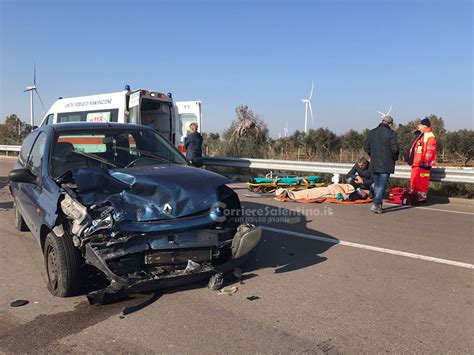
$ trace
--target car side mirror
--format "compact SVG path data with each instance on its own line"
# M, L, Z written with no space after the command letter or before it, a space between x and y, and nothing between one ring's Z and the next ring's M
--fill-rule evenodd
M15 169L10 171L9 176L9 180L13 182L26 183L32 183L36 181L37 177L31 173L29 169L25 168L21 168L19 169Z
M191 163L193 166L198 168L203 166L204 165L204 161L203 158L199 157L196 157L191 160Z

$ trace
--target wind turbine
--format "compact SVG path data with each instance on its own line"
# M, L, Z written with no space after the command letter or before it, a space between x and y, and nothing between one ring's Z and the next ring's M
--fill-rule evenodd
M304 132L307 133L308 119L307 120L308 113L308 109L311 115L312 123L314 123L314 121L311 103L312 96L313 92L314 82L313 80L312 83L310 94L308 99L301 99L301 100L305 105L305 125Z
M392 105L391 105L387 113L382 113L384 112L377 111L381 116L383 118L387 116L389 116L390 113L392 108Z
M29 86L25 88L24 92L29 92L30 94L30 124L33 128L34 124L34 115L33 96L33 90L37 95L45 111L45 107L43 102L37 90L36 81L36 67L34 64L34 72L33 85Z
M284 137L287 138L288 136L288 122L287 120L286 125L284 128Z

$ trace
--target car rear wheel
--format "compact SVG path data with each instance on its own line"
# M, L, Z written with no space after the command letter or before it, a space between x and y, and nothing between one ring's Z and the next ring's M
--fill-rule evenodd
M29 230L23 218L17 208L15 202L13 205L14 220L14 224L15 228L19 231L27 231Z
M80 289L80 274L82 259L79 251L72 243L72 239L69 235L65 234L61 237L57 237L54 233L50 232L45 239L44 252L44 258L46 269L48 290L54 295L60 297L67 297L76 295Z

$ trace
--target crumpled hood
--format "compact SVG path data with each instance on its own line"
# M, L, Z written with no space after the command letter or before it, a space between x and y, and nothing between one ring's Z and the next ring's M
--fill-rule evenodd
M116 169L106 170L98 168L82 168L72 171L78 190L78 194L86 206L110 203L114 209L114 217L116 221L131 221L142 222L174 218L186 216L201 212L210 208L212 204L218 201L217 188L229 182L227 178L215 173L193 167L178 165L159 165L122 169Z

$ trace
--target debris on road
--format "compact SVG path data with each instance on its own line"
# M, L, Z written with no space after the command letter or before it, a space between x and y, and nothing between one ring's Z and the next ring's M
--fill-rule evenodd
M21 300L17 300L10 303L10 306L13 307L19 307L27 305L30 302L27 300L23 300L19 299Z
M238 287L236 286L227 286L229 287L222 288L222 289L218 291L218 295L230 295L234 294L238 291Z
M224 281L223 274L221 273L217 273L212 276L211 276L207 285L207 287L211 290L215 291L220 289L222 286Z
M252 301L256 300L261 299L261 297L252 295L252 296L245 297L248 299L246 300Z

